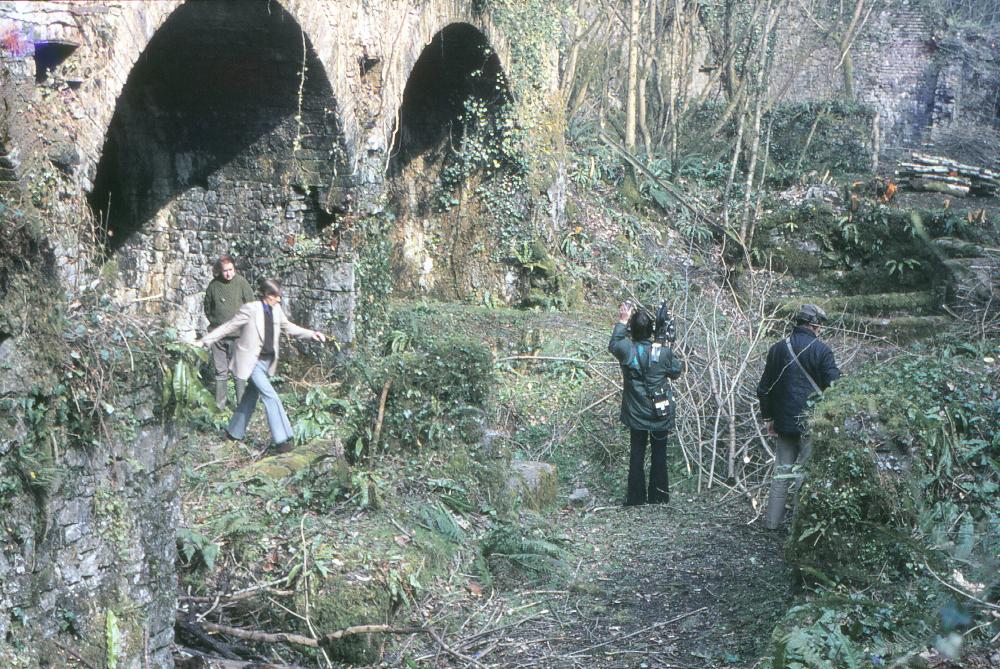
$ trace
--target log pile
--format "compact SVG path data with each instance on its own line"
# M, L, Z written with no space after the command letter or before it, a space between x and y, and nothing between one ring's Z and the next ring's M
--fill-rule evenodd
M1000 193L1000 173L986 168L963 164L946 158L913 152L909 162L901 162L895 173L898 181L913 190L937 192L957 196L994 196Z

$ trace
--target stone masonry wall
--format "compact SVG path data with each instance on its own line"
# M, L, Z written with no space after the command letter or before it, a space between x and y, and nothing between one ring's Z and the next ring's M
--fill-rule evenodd
M276 274L285 284L292 318L305 326L325 329L347 343L353 338L354 273L350 218L382 211L386 159L407 79L426 44L447 25L464 22L480 30L505 66L510 52L501 34L465 0L226 1L149 0L145 2L0 2L0 31L26 47L0 51L0 180L43 222L46 271L56 278L52 313L79 308L97 293L115 295L117 308L133 317L150 312L193 336L200 327L201 291L209 279L208 261L223 250L236 253L241 272L251 277ZM7 515L0 537L0 667L70 666L71 651L102 667L112 626L118 632L117 667L170 667L176 580L177 479L170 426L157 423L155 399L142 387L158 371L130 371L128 377L139 402L114 399L113 429L97 444L86 447L53 441L61 477L44 495L32 493L22 478L1 478L0 505ZM0 401L54 393L69 360L58 347L48 350L28 330L1 333ZM20 417L1 415L0 463L7 467L30 439L30 427ZM37 74L34 49L53 39L67 42L68 58ZM20 297L0 288L0 309L17 309Z
M888 147L917 146L931 123L938 69L931 37L931 29L917 8L904 0L885 6L871 15L866 26L849 50L853 60L856 99L873 107L878 113L882 144ZM776 69L771 81L772 90L785 101L802 101L843 96L843 73L839 51L831 40L824 41L815 25L793 5L788 16L779 27Z

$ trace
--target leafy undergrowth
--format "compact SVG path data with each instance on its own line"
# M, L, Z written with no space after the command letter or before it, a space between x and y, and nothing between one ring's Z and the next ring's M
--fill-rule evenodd
M960 589L954 570L978 588L981 601L995 600L995 559L996 384L981 349L954 347L949 354L915 347L894 359L866 363L834 388L816 413L817 456L786 551L805 579L806 591L795 599L782 547L787 535L760 531L744 493L695 492L675 443L671 445L672 502L668 506L621 510L627 436L617 422L618 372L605 350L609 319L605 314L508 310L452 304L397 303L381 351L359 353L329 378L298 380L291 373L279 386L302 444L291 456L260 457L268 436L259 416L246 445L223 442L207 431L188 439L180 553L183 559L180 642L197 643L188 633L209 622L233 654L309 666L456 667L773 667L880 666L961 636L992 633L989 607L977 607L935 579L934 573ZM507 485L511 461L540 460L556 465L560 492L554 508L533 509ZM295 633L310 640L358 625L385 625L376 633L351 634L318 650L271 640L241 639L230 630ZM566 496L583 485L592 495L581 508L571 507ZM491 370L480 369L483 349L493 361ZM303 458L290 471L281 464L294 455ZM378 405L385 413L376 431Z
M971 667L996 638L1000 521L1000 398L996 343L960 344L951 341L932 346L914 346L895 359L869 365L835 385L824 397L811 418L814 448L787 547L788 559L802 571L808 585L807 596L787 615L775 634L775 668L912 666L930 656Z
M330 378L297 379L291 364L277 383L301 443L290 455L264 453L268 437L262 416L256 416L245 444L218 438L224 416L200 416L198 425L215 427L190 434L184 442L184 484L178 545L181 562L180 645L206 648L199 631L215 632L213 652L314 666L466 666L465 653L482 653L485 666L515 666L522 646L539 666L557 666L563 656L613 637L621 641L567 659L581 666L629 666L640 653L653 663L675 656L694 666L751 666L787 599L787 582L779 553L780 539L747 526L747 504L681 493L670 506L624 512L618 508L625 471L626 435L618 423L618 370L606 354L607 315L535 312L440 304L395 304L383 351L359 354ZM511 460L542 460L557 466L560 509L531 509L507 485ZM360 624L433 630L441 644L426 635L354 634L319 650L238 634L287 632L313 639ZM475 345L489 349L496 377L484 395L468 394L468 379L449 365L474 373ZM587 512L567 509L566 494L585 484L592 493ZM563 642L545 658L538 640L553 634L559 624ZM471 636L545 609L549 612L502 632ZM380 395L387 388L378 444L371 447ZM449 410L456 385L463 388L458 404L476 410L455 417ZM677 461L671 474L675 492L690 486ZM469 416L486 417L478 429L460 429ZM447 355L449 345L472 356Z

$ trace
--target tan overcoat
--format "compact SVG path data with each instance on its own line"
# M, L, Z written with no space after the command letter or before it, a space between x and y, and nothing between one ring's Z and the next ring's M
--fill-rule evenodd
M230 363L230 370L236 379L245 380L249 378L263 348L265 328L263 303L258 300L244 304L233 318L206 334L199 342L208 348L220 339L239 329L240 333L236 341L236 352ZM285 315L279 303L272 307L274 323L274 336L273 347L275 354L267 372L272 376L276 371L279 354L280 333L306 340L314 335L314 331L294 324Z

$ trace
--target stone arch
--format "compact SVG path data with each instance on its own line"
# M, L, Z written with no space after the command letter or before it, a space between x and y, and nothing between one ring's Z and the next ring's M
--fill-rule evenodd
M476 208L460 206L458 190L475 180L480 185L513 168L503 160L468 157L485 153L510 138L510 121L515 109L514 97L500 57L484 31L467 21L454 21L439 29L421 48L409 71L396 114L387 162L387 191L400 223L394 231L393 269L400 288L464 296L490 280L484 276L492 271L484 258L473 259L474 254L487 248L484 238L492 233L479 223ZM447 239L449 248L444 249L432 239Z
M470 97L480 98L488 104L505 104L511 102L511 93L499 58L483 33L473 25L462 21L446 25L425 45L410 71L397 115L390 152L390 168L397 173L414 159L439 146L449 134L463 133L464 102Z
M187 2L141 21L122 19L127 31L146 26L148 41L123 48L110 65L120 80L88 200L99 219L106 246L118 265L123 293L150 311L165 313L181 332L191 335L203 324L200 302L212 258L228 252L238 256L241 271L252 279L265 273L284 282L300 322L324 321L329 314L308 317L310 309L296 308L295 294L332 290L349 303L352 277L327 266L322 286L309 278L316 272L286 266L276 256L295 257L304 239L314 238L350 206L353 173L334 87L306 29L283 5L266 0ZM128 76L120 75L121 63L129 63ZM331 307L332 314L350 310ZM322 18L308 14L313 24Z

